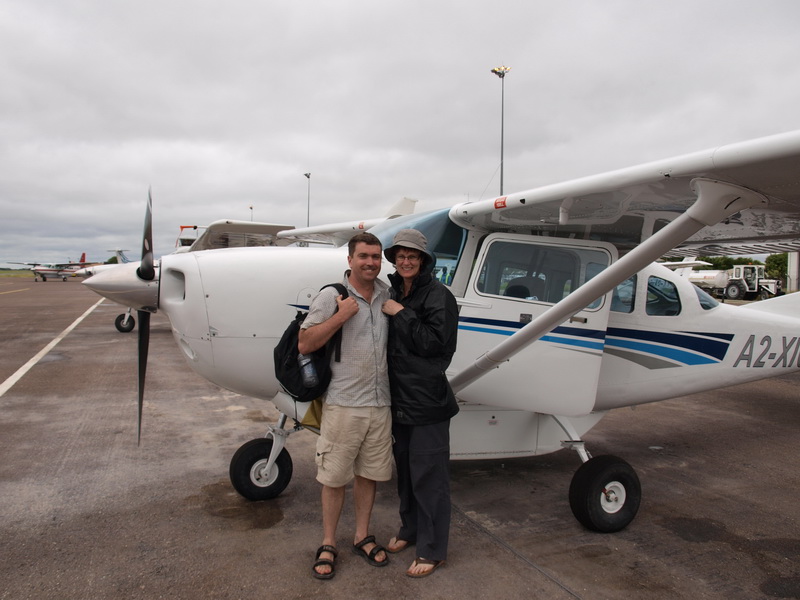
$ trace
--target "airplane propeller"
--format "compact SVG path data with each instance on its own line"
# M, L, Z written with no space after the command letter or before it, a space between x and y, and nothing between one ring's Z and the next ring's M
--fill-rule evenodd
M82 283L90 289L102 296L137 311L139 324L138 339L138 444L141 440L141 431L144 389L149 347L151 314L158 310L158 294L159 282L158 269L153 256L152 225L152 195L149 191L144 224L141 262L120 265L97 273Z
M149 348L150 330L150 312L146 310L137 310L139 322L138 339L138 416L137 445L140 445L141 439L144 387L145 383ZM152 244L152 196L149 190L144 226L141 262L136 272L140 279L148 281L154 280L155 274Z

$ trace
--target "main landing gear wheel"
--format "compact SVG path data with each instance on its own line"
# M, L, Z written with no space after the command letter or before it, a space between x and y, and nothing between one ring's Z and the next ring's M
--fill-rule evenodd
M236 491L248 500L257 501L275 498L286 488L292 478L293 466L291 458L285 448L281 450L270 472L265 472L274 441L269 438L259 438L247 442L238 449L231 460L229 473L232 484Z
M130 315L125 314L121 314L116 317L115 322L115 326L118 331L124 333L131 332L135 326L135 322L134 318Z
M570 504L573 514L580 523L590 530L606 533L616 532L626 527L637 514L641 499L641 488L639 480L633 468L625 461L617 457L607 455L593 458L583 464L575 474L570 485L569 496Z

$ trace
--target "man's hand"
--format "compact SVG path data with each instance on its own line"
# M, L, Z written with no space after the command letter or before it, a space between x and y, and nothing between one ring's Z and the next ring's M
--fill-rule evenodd
M351 296L343 300L341 295L338 295L336 299L338 309L330 318L323 322L305 329L301 328L298 334L298 349L301 354L308 354L315 351L325 345L331 338L343 325L346 321L356 314L359 310L358 304L355 298Z
M343 300L340 294L336 299L338 307L338 311L344 319L345 321L352 317L359 311L358 302L352 295Z

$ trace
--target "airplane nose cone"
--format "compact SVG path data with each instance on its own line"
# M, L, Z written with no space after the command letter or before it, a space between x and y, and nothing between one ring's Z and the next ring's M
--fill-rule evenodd
M158 305L158 287L159 283L158 272L152 281L141 280L136 273L140 263L126 263L96 274L81 283L96 293L108 299L127 307L148 312L156 312Z

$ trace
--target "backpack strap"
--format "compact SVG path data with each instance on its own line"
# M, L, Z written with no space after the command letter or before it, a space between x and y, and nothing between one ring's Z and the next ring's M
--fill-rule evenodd
M342 333L340 328L332 338L334 345L334 358L335 362L341 362L340 358L341 356L341 343ZM344 299L349 297L348 289L342 284L337 282L322 286L321 290L327 287L334 287Z

